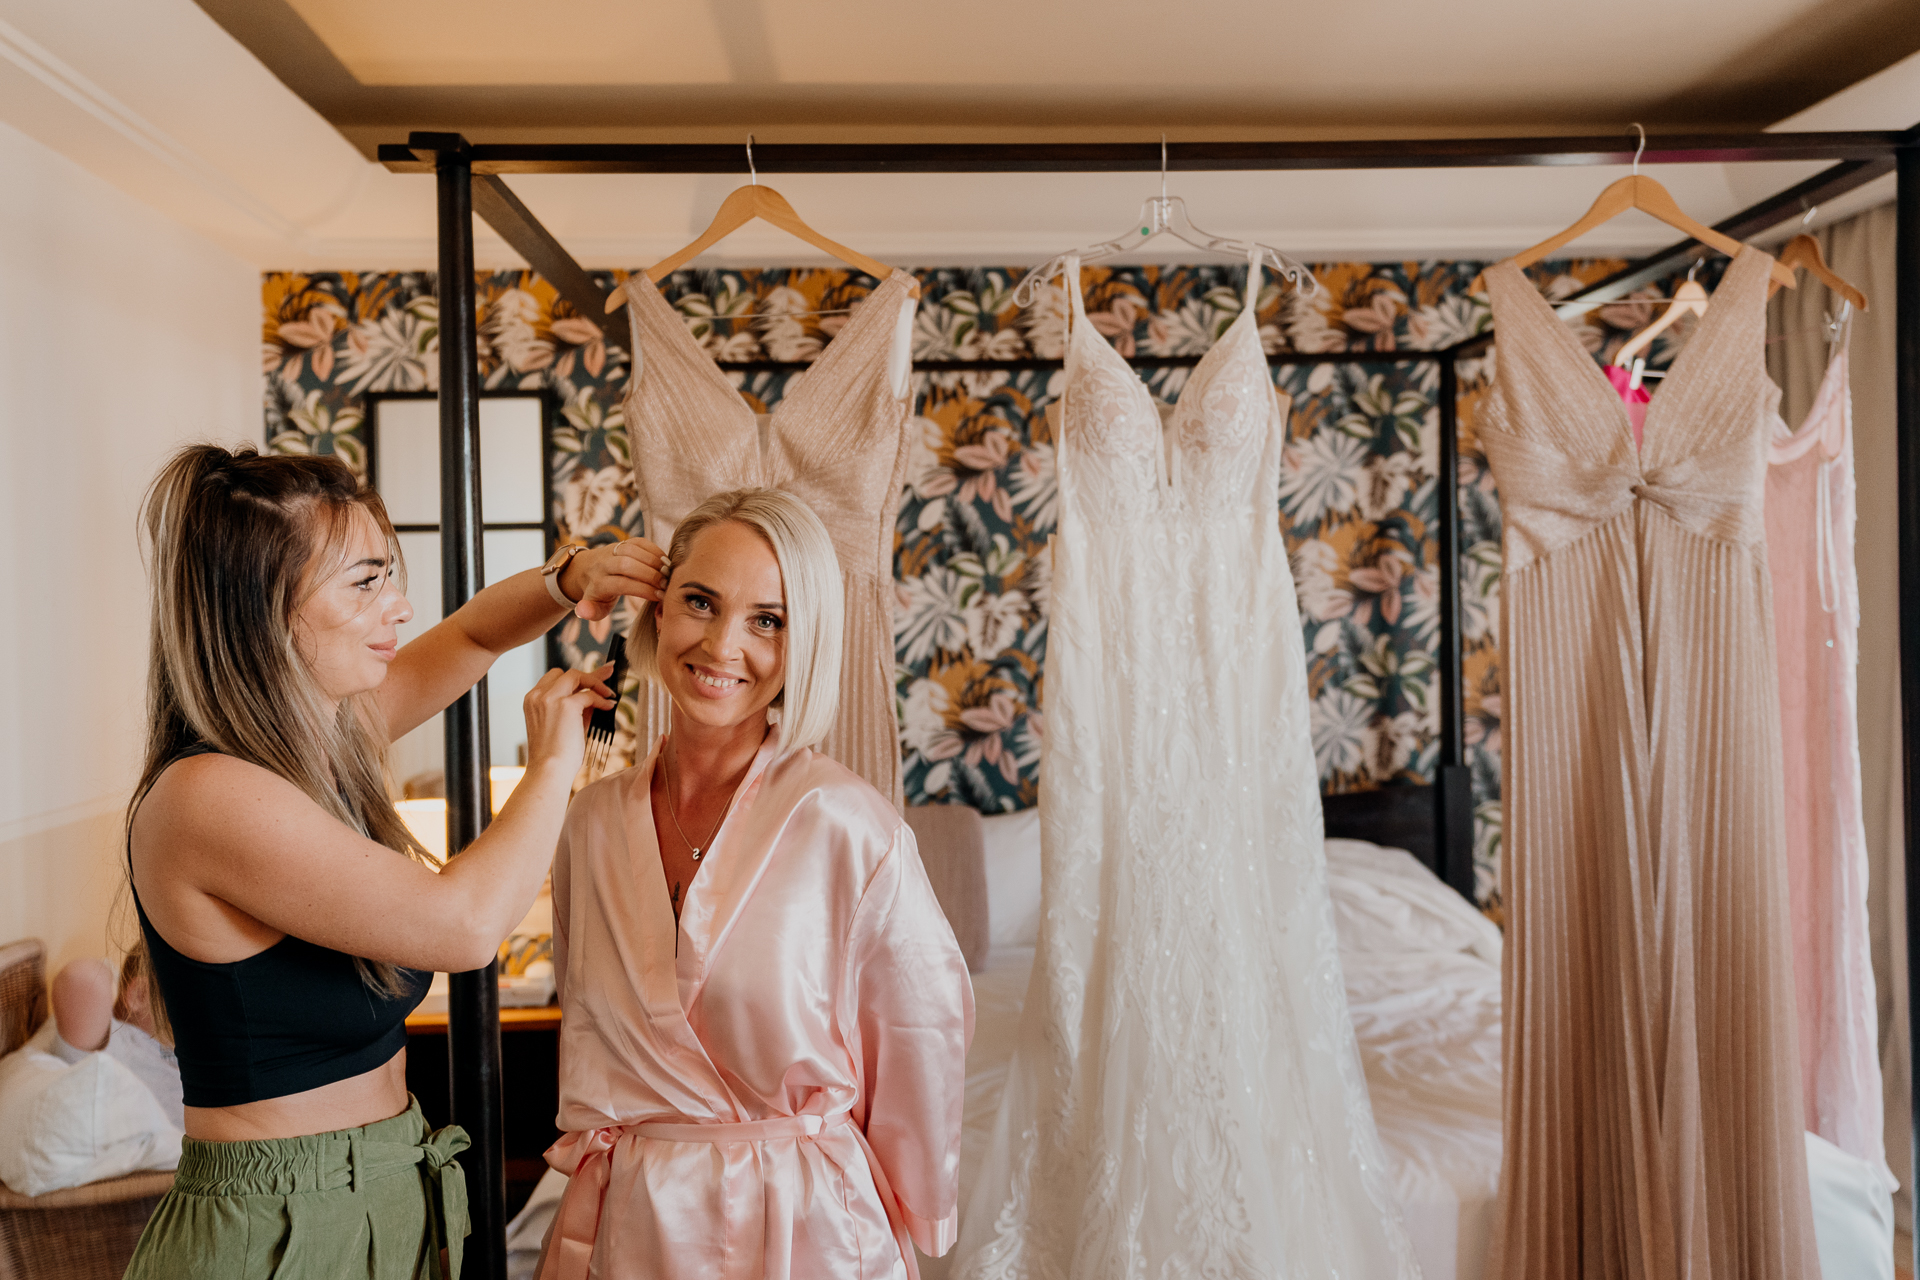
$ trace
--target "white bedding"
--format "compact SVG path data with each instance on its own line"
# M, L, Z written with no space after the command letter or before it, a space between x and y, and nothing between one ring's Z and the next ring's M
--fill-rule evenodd
M1425 1280L1481 1280L1492 1230L1500 1161L1500 932L1406 852L1354 841L1327 840L1328 867L1348 996L1377 1121ZM1030 976L1039 916L1038 825L1025 814L986 819L992 949L986 971L974 975L975 1036L968 1054L961 1175L963 1206L995 1121ZM1808 1134L1817 1241L1825 1280L1894 1280L1891 1191L1867 1164ZM551 1171L510 1230L510 1275L529 1277L565 1179ZM922 1280L948 1280L952 1255L920 1261Z
M1500 931L1405 852L1353 841L1328 840L1326 850L1349 999L1378 1124L1426 1280L1480 1280L1491 1235L1500 1161ZM1890 1194L1868 1166L1810 1134L1808 1140L1818 1243L1826 1280L1892 1280L1893 1230ZM966 1112L961 1164L962 1205L992 1128L1013 1049L1034 952L1028 938L1005 942L998 928L987 970L974 976L977 1027L967 1061ZM922 1280L946 1280L951 1258L921 1260Z

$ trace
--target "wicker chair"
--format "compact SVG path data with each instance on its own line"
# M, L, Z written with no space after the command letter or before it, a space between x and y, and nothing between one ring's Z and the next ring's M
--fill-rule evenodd
M0 1185L0 1280L120 1280L142 1230L160 1198L173 1183L172 1173L141 1173L28 1198ZM44 945L37 939L0 946L0 1056L17 1049L48 1016Z

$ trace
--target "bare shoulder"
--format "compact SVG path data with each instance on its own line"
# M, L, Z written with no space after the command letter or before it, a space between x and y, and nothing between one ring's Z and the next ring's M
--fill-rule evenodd
M164 769L140 804L134 822L135 835L179 829L192 831L241 817L263 804L271 808L313 808L311 800L295 786L265 768L231 756L211 752L182 759Z
M169 874L195 879L193 867L227 862L235 849L257 848L269 834L317 822L337 827L337 822L296 786L263 767L223 754L207 753L181 759L164 770L138 806L130 830L132 855L137 867L153 866L158 858Z

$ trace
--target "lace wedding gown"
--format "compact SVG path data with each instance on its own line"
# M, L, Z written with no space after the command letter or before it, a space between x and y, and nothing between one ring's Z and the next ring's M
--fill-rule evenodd
M1075 260L1066 267L1072 313L1058 454L1061 512L1054 557L1041 796L1045 911L1032 983L996 1129L962 1218L955 1276L988 1278L1266 1277L1377 1280L1418 1275L1386 1173L1345 1000L1325 873L1317 776L1309 736L1305 656L1287 553L1276 516L1284 414L1269 377L1253 310L1259 269L1250 268L1247 307L1191 375L1163 441L1161 418L1141 381L1087 321Z

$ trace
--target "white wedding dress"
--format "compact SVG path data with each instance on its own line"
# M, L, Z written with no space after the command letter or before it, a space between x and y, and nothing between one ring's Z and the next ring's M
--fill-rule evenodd
M1260 273L1250 266L1247 307L1192 373L1166 430L1142 381L1087 321L1075 260L1068 263L1071 322L1058 446L1060 501L1046 674L1046 751L1040 775L1045 914L1018 1046L992 1140L963 1212L954 1275L973 1280L1173 1280L1187 1277L1382 1280L1419 1274L1388 1179L1345 998L1327 887L1302 635L1276 500L1285 408L1273 390L1253 311Z

